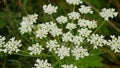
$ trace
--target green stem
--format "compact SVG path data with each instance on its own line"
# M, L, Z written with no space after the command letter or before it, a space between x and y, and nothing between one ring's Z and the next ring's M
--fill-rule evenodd
M6 64L7 58L7 54L5 54L3 64L3 68L6 68Z
M105 21L105 19L98 27L93 33L95 33L104 25Z
M52 15L50 15L53 22L55 23L55 21Z
M75 9L76 5L73 6L73 11L75 11Z
M51 55L42 54L38 55L32 55L26 54L16 53L12 53L12 54L21 56L32 57L39 57L37 58L42 57L54 57Z

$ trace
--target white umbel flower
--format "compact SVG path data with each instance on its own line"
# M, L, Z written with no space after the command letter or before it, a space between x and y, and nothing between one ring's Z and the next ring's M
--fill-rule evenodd
M111 47L111 50L114 50L114 52L120 52L120 36L118 36L118 38L113 35L114 36L110 36L111 38L111 40L108 40L107 45Z
M0 51L1 53L4 43L5 45L5 39L7 38L0 36Z
M92 31L87 28L80 28L82 29L78 30L79 34L79 36L86 37L88 37Z
M76 24L72 23L68 23L66 27L67 29L71 30L76 28L77 27Z
M97 21L93 20L93 21L83 19L79 19L78 21L78 25L81 27L86 28L93 29L97 27Z
M70 48L63 46L59 48L54 52L60 57L58 58L63 59L65 57L71 56L70 55Z
M71 41L72 41L73 36L71 32L66 32L68 33L63 34L62 39L62 41L66 42Z
M34 22L35 24L38 16L37 14L31 14L33 15L29 15L25 17L23 17L22 22L20 24L20 28L19 29L21 34L27 33L32 31L33 26Z
M49 64L47 60L43 60L37 59L35 65L34 63L34 67L31 68L53 68L51 64L50 63Z
M84 3L80 0L67 0L65 1L69 4L78 5L82 3Z
M47 30L43 29L38 29L36 32L36 37L42 39L47 36L48 32Z
M108 8L110 9L103 8L101 12L100 11L100 16L106 20L107 22L109 18L112 18L117 16L118 12L117 11L116 13L114 8Z
M79 19L80 15L78 12L74 12L74 11L70 13L68 13L68 15L69 19L73 19L74 20Z
M17 40L19 41L15 40L15 37L12 38L2 47L4 48L3 51L5 53L11 54L13 52L17 52L21 50L19 49L18 48L22 46L21 41L22 40Z
M103 35L93 34L86 40L95 47L92 47L95 49L99 47L97 46L102 47L104 45L106 45L107 41L105 40Z
M62 68L77 68L77 66L75 66L72 64L68 65L62 65Z
M49 48L50 53L53 49L55 52L56 48L58 48L60 46L56 40L50 40L50 41L46 43L46 45L47 43L46 48Z
M50 4L46 5L43 5L43 9L45 13L50 14L50 15L57 12L57 8L59 7L53 6Z
M67 17L63 16L60 16L56 18L56 19L59 24L66 23L68 21Z
M32 46L28 47L29 52L30 50L29 54L32 55L36 55L41 53L44 49L45 48L41 48L43 47L38 43L34 44Z
M76 45L80 45L81 41L82 43L84 39L82 36L73 36L73 38L71 42L72 42Z
M78 9L81 14L86 14L88 13L92 14L93 12L90 6L81 5L81 8Z
M76 60L79 60L80 58L84 58L84 57L89 55L88 51L86 51L88 50L83 48L83 47L76 46L72 51L71 49L72 55L76 57Z

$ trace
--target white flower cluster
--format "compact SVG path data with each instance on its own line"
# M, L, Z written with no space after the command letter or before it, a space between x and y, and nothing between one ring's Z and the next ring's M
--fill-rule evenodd
M84 57L89 55L88 51L86 50L88 49L83 49L83 47L76 46L72 51L71 49L71 51L74 57L75 56L77 61L78 60L80 59L78 58L84 58Z
M81 8L78 9L81 14L87 14L88 13L93 14L93 12L90 6L81 5Z
M107 41L105 40L103 35L93 34L86 40L95 47L92 47L95 49L99 47L97 46L102 47L104 45L106 45Z
M62 41L66 42L70 41L70 43L73 39L72 40L73 36L71 32L66 32L68 33L64 33L62 37Z
M73 37L73 38L71 42L72 42L76 45L80 45L81 41L82 43L84 39L82 36L76 36L78 35L74 36Z
M23 17L21 24L20 22L21 27L19 29L21 34L28 33L26 32L31 32L33 27L33 24L37 22L36 21L38 16L37 14L32 14L34 15L29 15L25 17Z
M72 11L74 12L68 13L69 20L70 19L74 20L79 19L80 15L78 12Z
M77 27L76 24L72 23L68 23L66 27L66 29L72 30L76 28Z
M81 27L86 28L93 29L97 27L97 23L95 22L98 22L94 20L92 21L83 19L79 19L78 21L78 25Z
M33 44L32 46L28 47L28 50L31 52L28 54L32 55L36 55L41 53L43 49L44 50L44 48L42 48L42 47L39 43L35 43L37 44Z
M80 28L82 29L78 30L79 34L79 36L84 37L88 37L92 31L87 28Z
M45 13L50 14L50 15L57 12L58 11L56 11L58 7L54 6L53 6L50 4L46 5L43 5L43 9Z
M31 68L53 68L51 64L50 63L49 64L47 60L43 60L37 59L35 65L34 63L34 67Z
M49 48L50 53L53 49L55 51L59 46L60 48L60 46L56 40L50 40L50 41L46 43L46 45L47 43L46 48Z
M114 35L109 37L111 37L111 40L108 40L107 45L111 47L111 50L114 50L116 52L120 52L120 37L119 35L117 39Z
M67 0L65 1L69 4L78 5L82 3L84 3L80 0Z
M4 43L5 45L5 39L7 38L0 36L0 51L1 53Z
M111 8L107 9L105 8L104 7L100 13L101 18L102 16L107 22L109 18L112 18L117 16L118 12L115 12L115 9Z
M66 23L68 20L68 18L64 16L60 16L56 18L56 20L59 24Z
M47 23L39 24L38 29L36 32L36 37L37 37L41 39L47 36L48 32L51 33L51 34L53 37L58 36L61 34L62 34L62 29L59 29L56 24L57 23L49 22L45 22Z
M72 64L68 65L62 65L62 68L77 68L77 66L75 66Z
M70 55L70 48L63 46L59 48L55 51L56 55L57 53L61 60L62 59L65 57L69 57Z
M15 37L12 38L2 47L4 48L3 51L5 53L11 54L13 52L17 52L21 50L19 49L18 48L22 46L21 41L22 40L17 40L19 41L15 40Z

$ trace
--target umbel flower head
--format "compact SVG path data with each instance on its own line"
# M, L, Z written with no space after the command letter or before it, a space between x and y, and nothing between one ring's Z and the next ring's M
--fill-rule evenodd
M50 14L50 15L57 12L57 8L59 7L53 6L50 4L46 5L43 5L43 9L45 13Z
M1 53L4 43L5 45L5 39L7 38L0 36L0 51Z
M34 67L31 68L53 68L51 64L47 62L49 61L45 60L37 59L35 65L34 63Z
M75 66L72 64L68 65L62 65L62 68L77 68L77 66Z
M21 50L19 49L18 48L22 46L21 41L22 40L15 40L15 37L11 38L3 47L4 48L3 51L4 53L8 53L11 54L13 52L17 52Z
M84 3L80 0L67 0L65 1L69 4L78 5L82 3Z
M101 12L100 11L100 16L103 17L107 22L109 18L112 18L117 16L118 12L117 11L116 13L114 8L108 8L110 9L103 8Z

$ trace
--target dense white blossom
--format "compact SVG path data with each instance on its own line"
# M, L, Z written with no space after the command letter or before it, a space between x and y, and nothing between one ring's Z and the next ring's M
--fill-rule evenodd
M88 13L92 14L93 12L90 6L81 5L81 8L78 9L81 14L86 14Z
M37 14L31 14L33 15L29 15L27 16L22 18L22 22L20 24L20 28L19 29L21 34L27 33L32 31L33 26L34 22L35 24L38 16Z
M66 27L67 29L71 30L76 28L77 27L76 24L72 23L68 23Z
M77 68L77 66L75 66L72 64L68 65L62 65L62 68Z
M49 64L47 60L43 60L37 59L35 65L34 63L34 67L31 68L53 68L51 64L50 63Z
M101 12L100 11L100 16L106 20L107 22L109 18L112 18L117 16L118 12L117 11L116 13L114 8L108 8L110 9L103 8Z
M44 50L44 48L42 48L42 47L39 43L35 43L37 44L33 44L33 45L28 47L29 52L30 50L29 54L32 55L36 55L41 53L43 49Z
M71 41L72 41L73 36L71 32L66 32L68 33L63 34L62 39L62 41L66 42Z
M56 18L56 20L59 24L66 23L68 21L67 17L63 16L60 16Z
M0 36L0 51L1 53L4 43L5 45L5 39L7 38Z
M87 28L80 28L82 29L78 30L79 34L79 36L86 37L88 37L92 31Z
M82 3L84 3L80 0L67 0L65 1L69 4L78 5Z
M108 40L107 45L111 47L111 50L114 50L116 52L120 52L120 36L118 36L118 38L113 35L114 36L110 36L111 38L111 40Z
M88 50L83 48L83 47L76 46L72 51L71 49L72 55L76 57L76 60L79 60L80 58L84 58L84 57L89 55L88 51L86 51Z
M97 21L93 20L93 21L83 19L79 19L78 21L78 25L81 27L86 28L86 27L92 29L96 28L97 26Z
M36 32L36 37L41 38L39 39L44 39L42 38L47 37L48 31L44 29L38 29Z
M87 41L94 46L93 48L95 49L99 47L97 46L103 47L101 46L106 45L107 41L105 40L103 35L93 34L91 35L90 36L87 40Z
M59 48L54 52L60 57L58 58L63 59L65 57L71 56L70 55L70 48L63 46Z
M69 19L73 19L74 20L79 19L80 15L78 12L72 11L74 12L68 13L68 15Z
M57 8L59 7L53 6L50 4L46 5L43 5L43 9L45 13L50 14L56 13L57 12Z
M73 36L73 38L71 42L72 42L76 45L80 45L81 41L82 43L84 39L82 36Z
M49 51L56 50L56 48L58 48L60 46L56 40L50 40L50 41L46 43L46 45L47 43L46 48L49 48Z
M21 41L22 40L15 40L15 37L11 38L3 47L4 48L3 51L4 53L8 53L11 54L13 52L17 52L21 50L19 49L18 48L22 46Z

